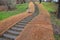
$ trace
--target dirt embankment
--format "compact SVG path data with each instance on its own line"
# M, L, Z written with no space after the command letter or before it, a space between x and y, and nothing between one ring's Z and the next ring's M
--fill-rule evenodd
M29 8L28 9L26 12L21 13L14 16L12 16L2 21L0 21L0 36L6 31L18 22L25 18L25 17L29 17L28 16L32 15L32 13L33 13L35 9L34 10L34 5L31 1L29 4ZM31 13L28 13L28 10L29 10Z

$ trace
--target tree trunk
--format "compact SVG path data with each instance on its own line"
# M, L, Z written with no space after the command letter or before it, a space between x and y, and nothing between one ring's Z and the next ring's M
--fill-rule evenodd
M25 3L25 0L22 1Z
M59 18L60 20L60 0L58 2L58 9L57 18Z
M0 5L2 5L2 0L0 0Z
M52 2L52 0L48 1L51 2Z
M16 0L7 0L7 5L9 10L11 10L15 9L16 4Z
M39 0L40 4L42 1L43 0Z

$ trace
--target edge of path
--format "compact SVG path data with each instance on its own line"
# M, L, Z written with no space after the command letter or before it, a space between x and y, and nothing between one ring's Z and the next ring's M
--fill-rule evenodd
M34 3L33 5L31 1L29 4L28 10L27 11L20 14L18 14L14 16L12 16L2 21L0 21L0 28L1 32L0 30L0 36L2 36L2 34L14 25L18 22L27 17L33 14L33 13L35 9L34 8ZM27 13L30 11L32 13Z
M20 34L15 40L34 40L32 39L28 39L30 38L25 39L24 37L26 37L30 35L26 35L30 33L26 33L31 29L28 28L30 27L26 25L24 29ZM32 13L32 17L33 15L34 17L31 21L39 14L39 10L37 5L32 1L35 7L35 10L33 14ZM28 25L30 23L29 21ZM31 24L31 26L32 26L32 25Z

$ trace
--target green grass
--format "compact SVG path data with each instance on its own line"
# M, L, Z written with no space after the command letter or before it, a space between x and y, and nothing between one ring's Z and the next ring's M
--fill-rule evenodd
M16 10L8 11L0 11L0 20L3 20L9 17L20 13L26 11L26 10L28 6L28 4L26 3L22 4L17 4L16 6Z
M46 10L48 10L49 13L50 11L51 18L52 23L57 25L60 26L60 20L58 19L57 18L55 14L51 13L51 12L55 12L57 9L57 5L56 4L51 2L52 3L48 2L42 2L43 5ZM56 34L58 35L55 34L54 35L56 39L56 40L60 40L60 35Z
M42 2L42 3L46 10L47 8L48 12L55 12L57 11L57 4L50 2L52 3L46 2ZM59 26L60 26L60 20L58 19L57 18L55 14L51 13L50 13L51 15L51 21L55 24Z
M43 6L50 12L52 12L56 11L56 6L53 5L57 5L55 3L51 2L52 3L46 2L42 2Z
M56 39L56 40L60 40L60 35L55 35Z

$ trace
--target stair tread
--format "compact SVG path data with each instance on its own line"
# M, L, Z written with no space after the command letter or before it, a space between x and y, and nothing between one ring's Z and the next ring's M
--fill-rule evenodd
M0 38L0 40L11 40L8 38Z
M13 27L10 29L19 31L23 30L23 28Z
M15 27L24 27L24 25L15 25Z
M17 23L20 24L26 24L24 23Z
M3 34L4 37L12 39L15 39L17 37L14 35L9 34L5 33L7 34Z
M21 28L24 28L24 26L19 26L21 25L17 26L17 25L13 27Z
M25 20L23 20L25 21L20 21L24 23L29 22Z
M7 40L4 38L0 38L0 40Z
M26 23L18 23L15 25L26 25Z
M12 34L19 34L21 32L10 30L6 31Z

